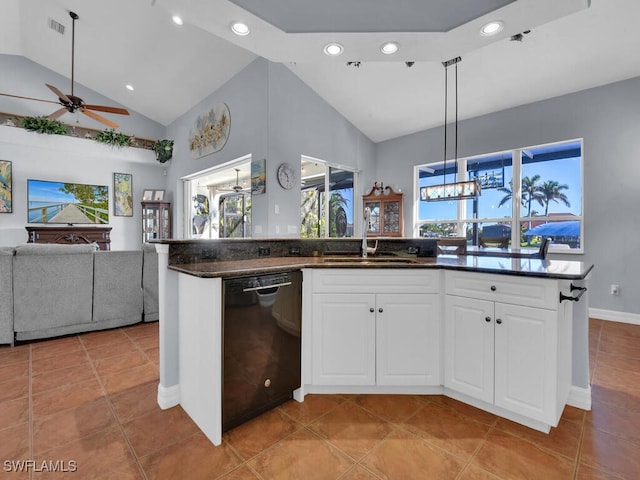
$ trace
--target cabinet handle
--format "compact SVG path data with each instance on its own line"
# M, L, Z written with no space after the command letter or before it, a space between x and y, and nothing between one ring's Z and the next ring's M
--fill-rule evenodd
M497 320L496 318L496 323L498 324L502 324L502 320L498 318Z
M490 322L491 321L491 317L487 316L486 318L485 316L485 321L488 322Z
M375 311L373 307L370 307L369 311L372 313Z
M383 309L381 306L378 311L380 313L384 312L383 311Z
M495 285L491 285L490 289L492 290L490 291L496 291L496 289L497 289Z

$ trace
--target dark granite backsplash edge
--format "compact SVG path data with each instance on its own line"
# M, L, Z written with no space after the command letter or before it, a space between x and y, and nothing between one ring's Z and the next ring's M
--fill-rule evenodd
M169 265L175 265L197 263L202 262L243 260L270 257L306 257L335 254L360 253L362 243L362 239L352 238L310 239L281 239L266 238L262 239L222 239L200 240L165 240L154 243L169 244ZM420 257L437 257L437 240L424 238L368 238L369 247L373 247L377 239L377 254Z

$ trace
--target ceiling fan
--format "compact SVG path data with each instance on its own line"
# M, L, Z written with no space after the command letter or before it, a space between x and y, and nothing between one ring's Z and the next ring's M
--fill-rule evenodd
M221 189L217 191L224 192L232 192L239 193L247 191L249 191L249 189L242 187L239 182L239 173L240 169L236 168L235 167L236 175L236 184L233 186L227 189Z
M32 100L58 104L63 107L47 117L54 120L68 112L73 113L78 111L114 129L118 128L118 124L99 115L93 111L98 111L126 115L130 113L124 108L96 105L85 104L81 98L74 95L74 64L75 42L75 21L80 17L75 13L70 10L69 14L72 19L72 47L71 70L71 93L67 95L53 85L44 83L58 98L58 101L47 100L29 97L0 93L3 96Z

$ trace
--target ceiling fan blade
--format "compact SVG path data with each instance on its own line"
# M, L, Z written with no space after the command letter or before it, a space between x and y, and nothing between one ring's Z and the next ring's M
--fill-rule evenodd
M119 125L93 112L89 110L85 110L84 108L80 110L84 114L110 127L114 129L118 128Z
M13 97L11 98L25 99L50 103L57 104L59 104L59 102L48 100L30 97L14 95L8 94L0 93L0 96Z
M47 118L52 119L56 119L69 111L65 108L61 108L48 116Z
M129 111L123 108L105 106L95 105L91 105L83 104L84 108L92 110L105 112L125 115L129 115Z
M73 102L63 93L56 87L49 84L45 84L48 88L62 100L65 102L72 104Z

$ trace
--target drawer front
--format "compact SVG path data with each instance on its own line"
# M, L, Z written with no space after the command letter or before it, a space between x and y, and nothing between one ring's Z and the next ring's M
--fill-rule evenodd
M313 270L313 293L429 293L441 293L442 270L412 269L377 269L373 268L351 269L341 269L319 269Z
M558 280L515 276L449 271L445 271L445 290L446 294L518 305L557 310L559 302Z

